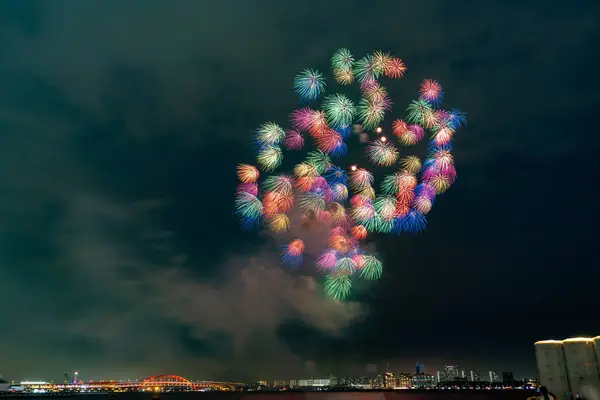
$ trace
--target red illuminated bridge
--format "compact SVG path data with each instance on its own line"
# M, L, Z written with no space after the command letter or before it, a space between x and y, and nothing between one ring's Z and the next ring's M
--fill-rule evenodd
M79 382L75 384L65 384L33 383L28 385L30 389L63 390L67 389L72 390L90 390L94 391L101 390L107 390L111 391L118 390L141 390L150 391L170 389L189 390L205 390L203 389L230 391L244 385L240 383L209 381L201 381L193 382L180 376L168 374L169 375L157 375L148 377L138 382L97 381Z
M171 388L188 389L193 390L210 389L231 390L243 384L226 382L207 381L193 382L180 376L174 375L156 375L145 378L136 386L140 389Z

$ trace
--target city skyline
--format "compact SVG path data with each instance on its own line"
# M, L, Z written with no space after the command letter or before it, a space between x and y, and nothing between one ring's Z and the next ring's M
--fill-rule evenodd
M298 379L304 379L333 376L336 377L380 376L390 372L396 375L406 375L415 376L421 374L415 372L414 367L421 365L425 368L422 374L438 378L441 372L449 367L463 373L455 376L458 378L465 378L469 381L479 381L502 382L502 374L508 372L513 374L513 370L508 371L489 368L479 369L469 366L447 363L434 369L421 362L416 362L412 370L405 370L400 367L395 367L389 363L377 368L372 364L365 367L364 373L348 374L342 374L331 371L323 373L300 377L268 377L261 377L268 381L272 381ZM87 376L78 370L70 372L62 372L59 378L48 378L48 376L40 376L16 379L11 377L5 377L14 382L73 382L74 378L82 382L91 381L110 381L129 382L140 381L150 376L166 374L165 373L157 374L156 372L147 376L124 377L120 376L103 375ZM515 379L519 380L535 378L537 374L527 374L523 375L515 375ZM186 376L186 378L195 381L214 380L207 377ZM489 378L492 372L497 373L497 379L493 380ZM476 373L479 379L475 379L470 373ZM170 370L169 374L177 375ZM4 375L0 373L0 379Z
M590 317L588 308L600 277L600 269L594 268L600 191L597 161L600 136L593 133L600 107L600 78L596 72L599 2L568 3L527 0L507 2L381 0L368 8L363 0L283 2L162 0L42 2L0 1L0 289L0 371L7 379L61 378L63 372L77 370L85 377L146 376L161 372L208 379L248 381L323 374L360 375L388 363L410 373L421 360L427 369L452 364L514 372L518 376L536 375L534 342L541 338L586 336L600 332L600 321ZM337 87L329 67L332 53L346 47L358 58L378 49L401 57L407 67L405 77L384 83L394 103L381 128L386 133L415 98L424 79L436 79L444 88L443 108L461 107L469 123L456 133L452 153L458 176L451 190L438 196L421 236L367 236L366 247L384 263L381 280L355 282L347 302L335 302L323 295L324 276L314 265L319 252L307 252L302 268L281 268L281 240L266 231L244 233L233 215L237 164L256 162L253 138L258 127L271 120L288 130L290 112L299 106L293 77L306 67L326 73L327 88ZM357 138L339 165L365 159L365 148ZM416 152L426 156L428 136ZM412 149L397 145L401 156L412 154ZM285 153L291 175L296 161Z

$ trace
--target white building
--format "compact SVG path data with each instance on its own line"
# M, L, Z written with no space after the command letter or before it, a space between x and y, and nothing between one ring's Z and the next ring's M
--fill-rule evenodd
M597 364L599 373L600 376L600 336L596 336L594 339L594 343L596 359Z
M572 338L563 340L563 348L565 356L566 365L571 392L575 395L580 394L583 386L587 385L600 390L600 378L596 358L596 351L593 338Z
M323 387L333 385L336 383L334 378L329 377L331 378L316 378L302 379L297 381L297 386L302 387Z
M493 383L494 382L499 382L500 380L498 373L495 371L490 370L488 373L489 381L489 382Z
M552 340L547 340L543 341L539 341L535 343L536 359L540 380L540 384L548 388L549 391L559 398L566 398L569 391L569 383L566 363L565 360L562 341Z

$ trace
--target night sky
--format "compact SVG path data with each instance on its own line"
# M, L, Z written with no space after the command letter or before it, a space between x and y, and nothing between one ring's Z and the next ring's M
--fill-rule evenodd
M600 36L598 1L467 1L261 0L27 1L0 1L0 319L0 373L11 379L61 379L63 372L79 370L82 378L135 378L157 373L176 373L194 379L250 380L367 373L390 362L394 370L412 372L416 361L424 362L429 373L447 361L474 368L535 375L534 340L600 334L600 321L592 312L598 309L597 204L600 191L598 115L600 109L597 46ZM428 230L421 237L381 238L371 244L386 266L382 280L357 286L350 303L340 304L322 298L322 281L310 266L294 273L279 268L273 237L242 233L232 215L236 163L253 161L252 131L267 119L284 124L296 103L291 78L304 67L326 69L332 52L341 46L360 56L375 49L392 52L405 60L409 71L390 93L400 111L415 97L422 78L437 78L446 88L445 106L462 108L468 113L469 125L457 133L455 156L459 179L430 212Z

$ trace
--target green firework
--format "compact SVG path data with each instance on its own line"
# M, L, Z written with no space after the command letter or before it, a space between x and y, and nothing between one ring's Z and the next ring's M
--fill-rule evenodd
M374 130L381 122L384 118L385 114L385 108L381 104L367 100L368 99L361 99L358 106L358 119L362 122L364 129L369 130Z
M341 94L332 94L334 95L329 95L324 99L323 108L326 114L328 123L334 128L340 128L351 125L356 112L356 108L353 102L345 96Z
M267 145L258 152L257 157L257 163L259 167L263 170L267 172L271 172L277 168L281 165L283 159L283 155L280 147L272 145Z
M352 284L349 276L345 274L335 274L333 275L328 275L325 277L324 288L325 295L332 298L336 300L342 300L348 297L350 293Z
M371 255L366 255L364 258L364 265L360 273L360 277L366 280L376 280L380 278L382 274L383 267L381 262L375 257Z
M331 165L331 160L327 154L321 151L317 150L316 151L312 151L307 154L306 161L310 164L316 167L318 173L323 174Z
M346 70L351 70L354 65L355 61L351 53L348 49L344 48L339 48L334 54L331 59L331 64L333 69Z
M419 99L417 100L413 100L407 109L408 114L407 117L407 121L414 124L425 125L425 117L426 113L432 111L431 105L427 101L423 99Z

